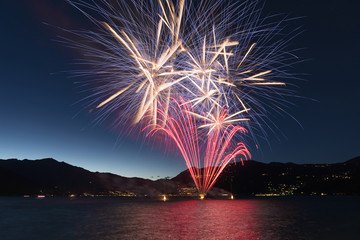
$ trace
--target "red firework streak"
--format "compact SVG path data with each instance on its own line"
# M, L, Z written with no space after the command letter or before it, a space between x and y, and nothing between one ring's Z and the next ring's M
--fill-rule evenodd
M169 110L166 114L161 106L158 110L158 120L156 125L150 124L143 129L151 128L147 136L155 134L158 131L163 131L173 140L180 151L183 157L194 182L200 194L205 195L212 187L221 173L229 162L239 156L241 156L241 161L246 160L251 157L250 153L242 141L234 144L234 136L237 134L242 134L246 132L246 129L238 125L231 124L224 126L222 121L228 116L228 112L225 108L221 110L217 120L216 126L212 128L207 134L199 134L199 121L197 121L192 113L192 107L190 103L184 103L180 104L173 99L173 105L169 106ZM205 146L204 150L199 146Z

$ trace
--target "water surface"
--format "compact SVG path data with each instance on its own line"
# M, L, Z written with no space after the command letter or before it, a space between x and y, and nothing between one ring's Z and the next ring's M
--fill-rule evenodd
M264 198L229 200L195 200L162 202L154 200L145 200L110 198L80 198L76 199L60 198L33 199L14 197L0 197L0 240L18 240L27 239L46 240L65 239L69 240L76 239L90 240L109 239L245 239L278 240L294 239L360 240L360 197L343 197L301 197L279 198Z

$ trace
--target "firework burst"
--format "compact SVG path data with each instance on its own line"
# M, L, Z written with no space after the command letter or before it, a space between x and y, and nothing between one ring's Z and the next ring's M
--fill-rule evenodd
M212 128L205 138L200 136L198 130L199 126L192 112L193 108L192 104L187 103L183 100L179 104L176 100L172 99L171 103L171 107L165 110L162 106L158 109L159 116L158 125L148 125L144 130L151 128L147 135L154 135L157 131L162 131L173 140L180 151L183 157L196 186L198 190L201 194L206 194L213 185L220 174L228 163L237 157L241 157L241 161L246 160L251 156L245 145L241 142L234 143L233 139L236 134L241 133L245 133L246 129L240 126L230 124L226 126L221 122ZM224 121L228 116L227 110L225 110L220 112L219 121ZM199 147L204 145L204 148Z
M95 87L94 102L100 120L118 110L118 119L131 120L134 126L143 125L148 137L161 130L173 140L182 154L196 186L201 193L205 194L211 188L226 165L238 156L242 156L241 160L250 158L250 154L244 143L245 133L249 130L255 142L254 128L263 132L263 125L272 125L267 119L269 110L279 111L287 102L285 96L291 94L291 90L285 89L286 81L294 77L285 70L295 61L293 53L286 51L288 41L286 37L277 38L284 29L281 24L286 20L276 21L271 18L260 18L260 10L256 1L191 1L182 0L134 1L111 1L104 0L91 4L84 1L68 1L81 11L99 27L99 32L82 32L78 34L96 45L90 45L75 43L75 47L84 49L91 60L87 62L91 64L94 70L84 74L98 77L101 81L100 86ZM88 14L94 10L101 18L100 20Z

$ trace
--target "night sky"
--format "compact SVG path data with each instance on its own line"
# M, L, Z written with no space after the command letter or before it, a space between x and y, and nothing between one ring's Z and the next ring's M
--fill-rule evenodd
M94 115L82 110L82 105L77 103L85 95L75 82L82 79L73 78L70 71L75 69L74 60L81 57L78 51L64 46L55 40L64 33L55 27L49 26L44 23L69 29L96 28L78 11L62 0L19 0L15 1L0 1L0 24L1 78L0 93L0 158L37 159L50 157L93 171L104 171L126 176L137 176L155 179L161 177L174 176L187 167L181 157L163 153L158 147L151 146L114 132L108 125L93 125ZM296 47L305 47L299 57L309 60L296 65L295 72L307 74L302 81L295 82L300 87L298 94L305 98L292 101L296 104L288 111L301 123L302 127L286 115L273 118L281 130L281 134L270 136L271 148L264 142L261 147L261 152L252 146L253 159L262 162L332 163L345 161L360 154L360 126L359 95L360 81L358 72L360 68L360 25L358 10L360 6L358 1L305 0L299 1L267 0L264 10L264 15L284 13L292 17L305 17L295 22L294 26L302 25L305 32L291 43Z

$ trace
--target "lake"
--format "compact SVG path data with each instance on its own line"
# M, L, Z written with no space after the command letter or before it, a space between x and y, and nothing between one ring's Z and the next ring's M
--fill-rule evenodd
M291 239L360 240L360 196L320 196L318 197L277 197L228 200L176 200L164 202L155 200L112 198L77 198L73 199L57 197L41 199L14 197L0 197L0 240L11 240L34 239L38 240L75 239L91 240L112 239L241 239L282 240Z

